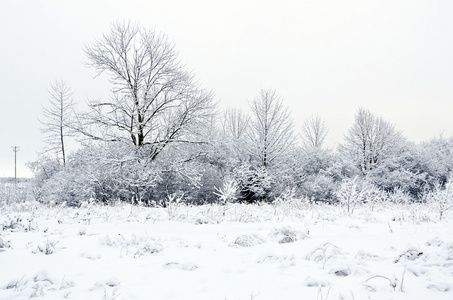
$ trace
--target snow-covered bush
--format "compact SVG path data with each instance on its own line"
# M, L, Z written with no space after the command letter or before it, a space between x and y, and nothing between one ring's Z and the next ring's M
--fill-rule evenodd
M45 203L54 204L58 205L64 203L69 206L77 206L83 202L93 197L93 190L89 180L87 177L80 174L78 169L67 168L69 169L64 169L58 173L50 180L46 181L42 188L43 194L42 201Z
M410 193L419 203L426 198L426 194L436 190L436 186L440 183L441 186L445 185L450 175L453 171L453 138L445 139L441 137L413 146L413 161L410 165L410 172L413 174L417 174L415 184L410 188Z
M44 194L43 187L47 181L52 180L56 174L60 172L62 168L58 159L53 158L46 156L40 156L36 161L30 162L27 165L29 169L33 172L34 176L31 182L31 187L32 193L34 200L39 201L44 201Z
M121 256L131 256L137 258L147 255L155 254L161 252L163 248L159 241L151 237L145 236L139 236L133 235L129 237L120 234L113 239L109 237L111 236L106 236L102 239L100 241L101 244L106 246L119 248Z
M426 195L426 199L427 203L431 205L438 214L440 221L453 207L453 177L449 177L448 181L446 183L443 187L440 183L436 184L434 191L430 192Z
M182 194L172 193L174 194L168 194L163 205L166 209L169 219L171 220L176 218L179 207L182 202L184 196L183 192Z
M56 252L56 246L58 243L58 241L53 241L47 240L37 245L36 249L35 249L31 252L35 254L38 253L42 253L46 255L50 255Z
M310 148L308 149L304 149L299 155L299 160L296 164L296 172L294 180L297 187L298 193L302 196L311 200L311 202L323 202L332 203L337 201L335 192L338 188L338 185L344 176L344 167L339 158L333 154L331 150L325 150L314 148Z
M412 199L409 193L404 191L404 189L400 188L396 188L396 189L389 193L387 195L389 201L396 204L401 204L403 205L408 204L412 202Z
M238 191L239 187L236 181L228 178L226 178L223 183L223 186L220 188L215 187L216 191L214 194L218 196L219 200L222 205L236 201L238 197Z
M270 193L273 180L272 176L268 173L266 169L262 167L254 168L248 164L244 164L237 168L233 172L234 176L234 180L236 181L239 188L239 200L251 203L258 201L263 201L269 200L268 197Z
M256 234L247 234L249 235L243 234L245 235L241 235L236 238L232 245L244 247L248 247L264 243L264 239L258 235Z
M276 198L273 203L275 204L279 204L286 203L293 201L296 197L296 193L295 188L287 188L277 197Z
M306 255L306 259L314 261L320 264L323 270L325 268L327 263L332 260L335 260L337 257L342 255L342 252L340 248L332 243L326 242L327 243L323 243L318 246L312 251Z
M299 186L300 193L306 198L310 199L310 202L320 202L333 203L336 199L335 195L335 191L337 187L337 182L335 182L334 178L324 173L319 173L321 174L307 176L303 182Z
M25 221L22 215L9 215L5 218L7 219L2 220L2 231L12 231L10 232L17 231L25 231L27 226L25 225Z
M370 209L373 210L375 206L386 201L387 197L386 193L373 184L367 182L363 182L361 187L363 202L367 204Z
M0 249L10 248L11 247L10 245L10 241L9 241L5 239L1 236L0 237ZM1 253L1 249L0 251Z
M57 204L65 203L70 206L77 206L80 202L86 201L92 197L93 191L88 171L92 165L90 164L87 156L82 152L78 152L69 159L65 167L60 166L57 161L44 157L38 159L37 161L30 164L35 176L32 183L32 187L35 200L49 204Z
M168 194L178 193L183 185L186 189L185 194L190 194L194 185L193 182L197 180L196 169L189 174L174 164L165 164L160 161L151 162L147 157L146 149L140 150L120 144L103 144L87 146L70 156L65 167L60 167L45 177L46 168L38 164L41 167L35 169L35 185L39 190L39 201L56 204L65 203L71 206L76 206L91 199L104 204L108 204L118 200L140 204L150 205L154 203L162 203Z
M364 198L364 192L358 182L358 176L353 179L344 179L336 193L336 195L339 201L340 205L346 207L347 212L350 216L352 214L356 205L362 202Z
M270 239L275 241L281 244L294 242L298 240L302 240L308 238L308 230L302 231L294 228L290 226L283 226L285 227L278 228L274 228L274 229L269 235Z
M214 192L215 195L219 197L219 201L223 206L223 216L225 216L227 207L227 204L230 203L235 202L238 198L238 193L239 187L236 181L228 178L226 178L223 183L223 186L220 188L215 187L216 191L217 192Z
M412 202L419 197L420 189L419 183L423 176L423 175L413 169L415 163L414 161L415 151L410 143L404 143L399 146L371 170L367 174L367 181L380 189L388 193L394 193L397 191L404 193L413 199L409 202Z
M310 205L310 200L305 197L296 197L296 188L288 188L277 197L276 197L272 203L272 205L275 211L279 208L283 210L283 213L296 210L300 210L308 208Z

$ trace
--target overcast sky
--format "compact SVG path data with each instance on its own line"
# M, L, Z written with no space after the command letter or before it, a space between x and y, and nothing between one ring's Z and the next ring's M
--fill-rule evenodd
M327 142L332 147L342 142L344 135L352 124L356 109L363 107L393 123L410 140L417 142L430 139L442 133L445 138L453 135L453 1L418 0L404 1L301 1L232 0L228 1L200 0L87 1L1 0L0 7L0 176L14 176L14 155L11 146L21 146L18 156L18 176L31 176L24 164L37 158L36 152L43 146L38 120L48 100L47 90L51 82L62 78L72 87L75 100L83 103L90 98L109 97L109 85L101 78L94 78L94 71L84 66L83 46L108 31L111 23L116 20L132 20L167 34L179 50L181 60L194 72L205 87L213 90L222 107L233 106L247 108L247 103L257 95L260 88L274 88L284 99L298 125L311 114L320 114L330 129Z

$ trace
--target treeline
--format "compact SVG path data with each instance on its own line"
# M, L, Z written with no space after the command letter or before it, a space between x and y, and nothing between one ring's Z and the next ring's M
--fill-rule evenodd
M111 99L94 100L89 102L87 111L77 111L69 86L63 82L54 82L49 91L49 106L45 109L42 124L47 146L37 161L29 163L34 173L34 195L38 201L76 205L89 199L107 204L117 200L152 205L164 205L171 199L197 204L217 202L240 201L246 202L271 201L299 197L315 202L344 203L352 209L356 202L375 200L400 202L425 201L435 193L445 191L453 165L452 152L453 140L440 138L419 144L411 143L388 122L364 109L358 110L353 124L336 150L323 147L328 128L320 117L315 116L306 120L302 129L302 137L296 136L290 112L276 91L263 89L250 103L248 111L233 109L218 113L211 92L205 90L179 60L175 49L165 36L131 23L117 22L112 26L111 31L84 49L90 65L100 74L108 76L112 85ZM68 137L76 138L80 143L79 150L68 156L66 146Z
M30 179L29 178L25 178L19 177L20 178L8 177L0 177L0 183L4 183L13 184L16 182L17 183L26 183L30 181Z

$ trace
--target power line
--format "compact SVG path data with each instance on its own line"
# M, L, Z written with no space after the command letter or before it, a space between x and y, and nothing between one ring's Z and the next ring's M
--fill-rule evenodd
M19 152L20 148L19 146L12 146L14 154L14 158L15 172L15 185L17 185L17 152Z

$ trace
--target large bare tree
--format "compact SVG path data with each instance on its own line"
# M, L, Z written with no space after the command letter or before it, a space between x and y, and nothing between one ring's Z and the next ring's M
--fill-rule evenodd
M117 22L112 25L110 32L98 39L91 45L85 47L85 52L89 60L88 65L94 68L99 75L105 73L108 77L112 85L112 97L108 100L96 100L89 103L91 111L79 121L79 130L87 136L97 140L112 141L121 141L132 144L138 148L147 149L149 158L153 160L167 145L178 142L189 142L185 131L211 113L212 105L212 94L201 88L194 78L193 74L185 70L178 58L173 44L169 42L166 36L129 22Z
M282 98L274 90L265 90L263 89L255 100L251 102L252 119L249 133L249 137L253 146L252 149L252 154L259 162L260 166L266 168L272 164L276 158L283 156L288 149L294 144L293 123L289 110L283 106Z
M61 161L60 162L64 167L66 164L66 137L73 135L70 129L72 120L72 115L76 104L72 98L72 92L69 86L63 81L56 81L50 85L49 94L49 106L44 108L43 109L43 113L44 119L40 120L41 126L41 132L45 134L45 140L46 145L43 152L55 152Z

